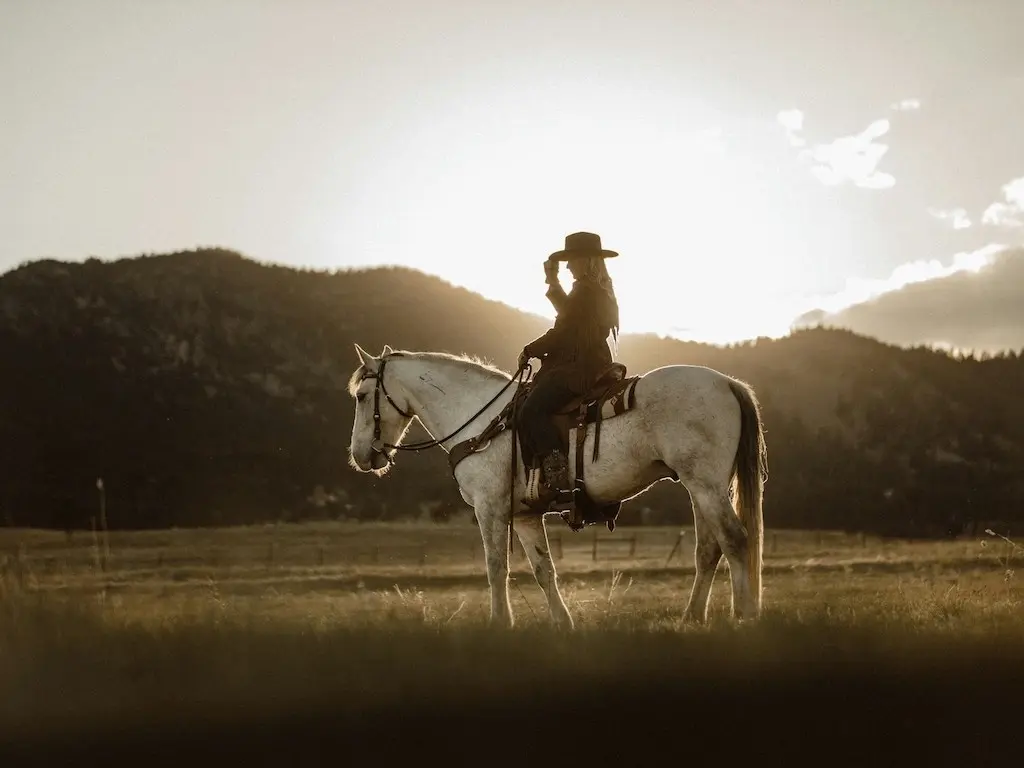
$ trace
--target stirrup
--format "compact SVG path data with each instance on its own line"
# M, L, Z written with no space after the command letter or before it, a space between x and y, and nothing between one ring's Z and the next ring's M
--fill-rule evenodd
M545 475L545 484L555 492L561 492L562 490L571 488L571 481L569 476L568 457L562 453L557 451L543 459L542 464ZM556 485L554 475L558 475L560 480L565 482Z

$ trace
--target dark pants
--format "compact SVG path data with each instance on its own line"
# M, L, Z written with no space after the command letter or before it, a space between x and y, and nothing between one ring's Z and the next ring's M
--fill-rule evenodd
M532 463L542 458L552 451L562 448L558 431L552 422L552 414L578 394L559 377L554 375L547 376L539 375L531 385L531 390L520 406L520 434L526 459Z

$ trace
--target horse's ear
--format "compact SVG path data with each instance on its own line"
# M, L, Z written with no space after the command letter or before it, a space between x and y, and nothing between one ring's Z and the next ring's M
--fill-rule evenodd
M359 343L355 343L354 347L362 365L368 368L373 367L374 361L374 357L360 347Z
M389 344L385 344L381 353L380 357L384 357L394 352L392 348L391 348Z

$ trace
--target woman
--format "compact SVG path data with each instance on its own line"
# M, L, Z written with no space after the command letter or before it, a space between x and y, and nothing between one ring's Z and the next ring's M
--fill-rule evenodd
M533 468L542 467L545 487L541 489L541 498L551 498L558 490L568 488L568 458L562 449L559 433L552 422L551 415L574 397L583 394L615 360L608 339L610 332L617 343L619 322L618 306L612 281L606 269L605 259L617 256L618 252L602 249L599 235L578 231L565 237L565 248L552 254L545 263L547 295L558 315L551 329L525 346L519 358L520 369L532 358L540 359L542 364L521 407L523 449ZM566 261L575 282L569 294L565 293L558 280L559 261Z

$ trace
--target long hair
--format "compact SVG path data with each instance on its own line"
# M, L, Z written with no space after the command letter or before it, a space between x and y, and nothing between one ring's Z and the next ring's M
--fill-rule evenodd
M580 279L591 283L599 287L606 292L610 301L612 342L614 347L613 354L617 349L619 322L619 309L612 279L608 272L604 258L588 258L585 262L585 266Z

